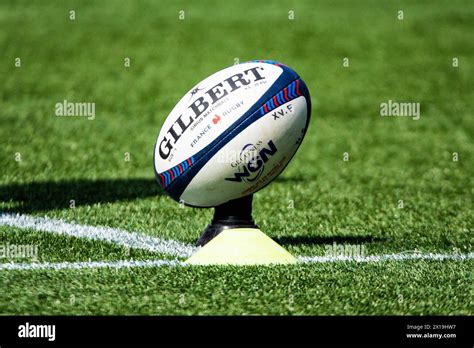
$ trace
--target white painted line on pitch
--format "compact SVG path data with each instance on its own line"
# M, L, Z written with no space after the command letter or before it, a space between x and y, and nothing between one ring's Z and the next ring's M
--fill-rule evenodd
M0 263L0 270L52 270L75 269L84 269L107 268L114 268L118 269L125 268L141 267L182 266L187 265L183 262L175 260L152 260L136 261L126 260L124 261L100 261L78 262L47 263Z
M159 259L157 260L143 260L135 261L131 260L111 261L68 262L56 263L0 263L0 271L17 270L50 270L112 268L116 269L141 267L144 268L152 268L166 266L170 267L183 266L193 266L178 260L165 260ZM449 260L463 261L474 258L474 253L464 254L420 254L396 254L374 255L363 257L325 257L321 256L311 257L298 257L299 262L307 264L346 262L368 262L377 263L387 261L425 260L434 260L436 261Z
M320 263L343 262L374 262L376 263L386 261L396 261L419 260L433 260L437 261L450 260L462 261L470 259L474 259L474 253L462 254L446 254L424 253L400 253L396 254L374 255L362 256L364 257L338 256L334 257L318 256L311 257L303 256L298 257L298 260L303 263Z
M14 227L24 229L30 229L62 235L93 240L99 240L114 243L129 248L134 248L180 257L187 257L194 253L198 248L173 240L167 240L146 235L108 227L82 225L73 223L69 223L62 220L25 215L5 213L0 213L0 225Z
M17 270L57 270L111 268L117 269L142 267L140 268L153 268L166 266L169 267L184 266L188 267L193 266L178 260L159 260L143 260L135 261L131 260L111 261L68 262L56 263L0 263L0 271ZM325 257L320 256L314 257L298 257L299 261L306 264L323 263L350 262L372 262L376 263L380 262L389 261L424 260L434 260L438 261L447 260L451 260L462 261L474 258L474 252L467 254L410 254L412 255L403 254L372 255L364 257Z
M44 217L38 217L18 214L0 213L0 225L26 229L27 228L50 233L94 240L99 240L114 243L129 248L136 248L183 258L189 256L200 248L172 240L167 240L108 227L82 225ZM437 261L448 260L464 261L474 258L474 253L462 254L445 254L410 252L404 252L396 254L370 255L361 257L353 256L298 256L299 263L323 263L346 262L373 262L419 260L433 260ZM0 263L0 270L61 269L75 269L98 268L151 267L185 265L179 260L147 260L145 261L115 261L44 263Z

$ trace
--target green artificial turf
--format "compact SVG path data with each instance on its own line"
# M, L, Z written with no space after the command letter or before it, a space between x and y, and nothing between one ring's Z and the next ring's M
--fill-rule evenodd
M309 266L251 267L188 267L144 269L60 271L51 272L37 271L29 273L28 277L16 272L6 273L7 285L1 301L16 304L1 308L7 314L116 314L146 314L167 315L171 314L242 315L293 315L310 314L333 315L350 314L359 315L376 314L381 315L392 314L435 315L470 314L470 268L467 263L451 262L390 262L382 264L342 264Z
M153 146L162 122L177 101L198 81L238 60L269 59L280 61L294 68L308 85L313 101L312 119L303 144L283 175L254 197L254 216L262 230L296 255L323 256L329 244L363 246L370 256L417 250L426 253L472 253L473 229L474 120L472 116L474 47L472 39L474 8L471 1L228 1L66 1L1 1L0 6L0 166L0 212L46 216L89 225L109 226L193 244L212 217L212 210L182 207L164 194L155 182L152 164ZM0 271L0 314L447 314L472 314L472 259L465 261L394 261L370 264L338 263L269 267L185 267L44 271ZM42 262L160 259L164 256L109 244L2 226L0 230L0 244L38 244ZM63 101L96 103L96 118L55 117L55 104ZM380 104L389 101L421 103L421 119L380 116ZM76 11L76 20L68 20L70 10ZM124 67L124 58L130 58L131 67ZM21 57L21 67L14 67L16 58ZM294 20L288 20L289 10L294 12ZM177 18L183 9L185 20ZM347 56L350 66L342 66ZM20 260L0 259L0 263ZM404 20L397 19L402 9Z

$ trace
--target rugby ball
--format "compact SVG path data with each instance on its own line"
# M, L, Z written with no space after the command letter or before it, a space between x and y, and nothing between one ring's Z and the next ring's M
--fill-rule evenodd
M200 82L189 91L177 104L166 119L159 133L154 150L154 167L157 181L170 196L177 201L196 207L210 207L220 205L228 201L252 194L264 187L280 174L296 152L303 139L310 119L311 103L308 89L297 73L287 66L278 62L263 60L258 60L235 65L219 71Z

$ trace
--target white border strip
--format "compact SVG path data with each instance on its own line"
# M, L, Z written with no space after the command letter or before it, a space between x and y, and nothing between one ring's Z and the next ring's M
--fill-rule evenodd
M141 249L173 256L186 258L193 254L198 248L173 240L167 240L146 235L107 227L82 225L73 223L69 223L62 220L24 215L5 213L0 213L0 226L9 226L24 229L34 229L40 231L53 233L68 236L93 240L99 240L114 243L123 247Z
M416 253L406 253L378 255L372 255L361 257L339 256L333 257L317 256L313 257L303 256L298 257L298 260L303 263L320 263L343 262L372 262L395 261L420 260L432 260L437 261L450 260L463 261L474 258L474 253L462 254L454 254Z
M0 263L0 270L52 270L75 269L84 269L107 268L114 268L119 269L124 268L141 267L182 266L187 265L183 262L175 260L148 260L140 261L127 260L123 261L102 261L80 262L45 263Z

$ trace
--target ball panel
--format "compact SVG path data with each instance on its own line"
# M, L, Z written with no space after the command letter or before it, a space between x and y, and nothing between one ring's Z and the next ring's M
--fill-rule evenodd
M243 131L238 134L209 160L187 186L180 198L186 203L194 206L211 207L256 192L278 176L295 153L305 134L308 115L307 102L305 96L300 96L275 108L261 117Z

